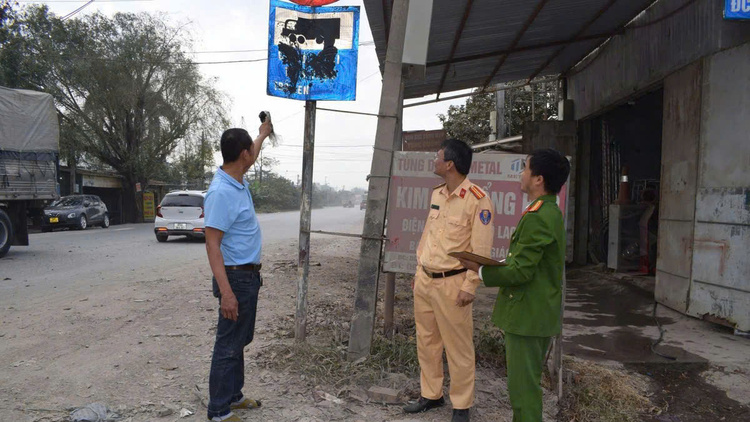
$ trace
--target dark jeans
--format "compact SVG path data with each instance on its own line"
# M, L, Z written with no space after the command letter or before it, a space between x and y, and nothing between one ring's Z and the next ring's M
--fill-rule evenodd
M218 323L209 379L209 391L210 397L207 414L209 419L218 416L224 416L230 412L230 403L239 400L242 396L242 389L244 385L244 347L252 341L254 332L258 295L262 283L262 279L258 271L248 271L228 270L227 274L231 288L238 301L238 320L234 321L224 318L219 310ZM221 304L221 299L215 277L213 283L214 296L218 298Z

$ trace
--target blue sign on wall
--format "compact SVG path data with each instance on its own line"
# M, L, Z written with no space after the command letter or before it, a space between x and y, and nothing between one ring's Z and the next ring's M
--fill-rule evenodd
M725 10L724 15L725 19L746 19L750 20L750 0L725 0Z
M301 6L278 0L270 0L267 95L302 100L319 100L354 101L356 96L359 19L359 6L313 7Z

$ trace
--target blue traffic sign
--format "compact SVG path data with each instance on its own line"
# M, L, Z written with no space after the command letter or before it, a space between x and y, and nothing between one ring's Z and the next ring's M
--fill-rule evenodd
M725 8L724 15L725 19L741 19L750 20L750 0L725 0Z
M356 92L359 33L359 6L310 7L302 6L278 0L271 0L269 22L268 72L267 87L268 95L300 100L318 100L353 101L356 97Z

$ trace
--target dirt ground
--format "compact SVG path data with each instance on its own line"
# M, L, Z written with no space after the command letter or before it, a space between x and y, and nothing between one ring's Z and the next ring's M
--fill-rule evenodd
M171 273L168 278L155 276L152 269L133 269L131 281L114 288L94 289L87 295L43 298L2 310L0 392L0 421L58 422L68 420L71 409L102 401L124 421L204 421L207 384L218 306L210 291L210 271L205 260ZM364 383L354 367L350 379L310 375L304 368L319 367L325 362L304 362L300 354L283 352L295 347L292 333L295 305L296 267L296 243L291 243L264 250L264 286L261 290L255 340L246 350L246 395L263 401L262 408L239 412L245 420L272 421L450 421L450 406L415 416L404 414L398 404L387 405L369 401L364 391L373 386L391 387L402 391L403 400L418 394L418 376L413 370L405 373L381 373ZM344 354L355 289L359 243L356 239L315 237L312 242L308 330L310 347L333 348L333 356ZM483 363L477 371L477 401L471 417L475 421L511 421L503 368ZM413 342L412 305L408 278L397 278L396 335ZM484 289L475 306L475 330L486 334L494 293ZM545 391L545 421L557 420L558 406L555 396ZM720 419L693 419L682 414L678 419L653 419L649 420L699 421ZM726 402L726 416L743 410ZM382 326L382 299L378 313L378 331ZM699 404L683 403L687 412ZM378 367L364 362L362 368ZM643 374L643 368L632 369Z

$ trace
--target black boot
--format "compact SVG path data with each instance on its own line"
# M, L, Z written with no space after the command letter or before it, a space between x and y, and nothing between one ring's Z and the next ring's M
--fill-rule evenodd
M469 417L470 410L468 409L454 409L453 411L452 418L452 422L469 422L470 420L470 415Z
M417 401L407 405L402 409L407 413L417 413L426 411L435 408L443 406L445 403L445 399L442 397L438 399L428 399L421 396Z

